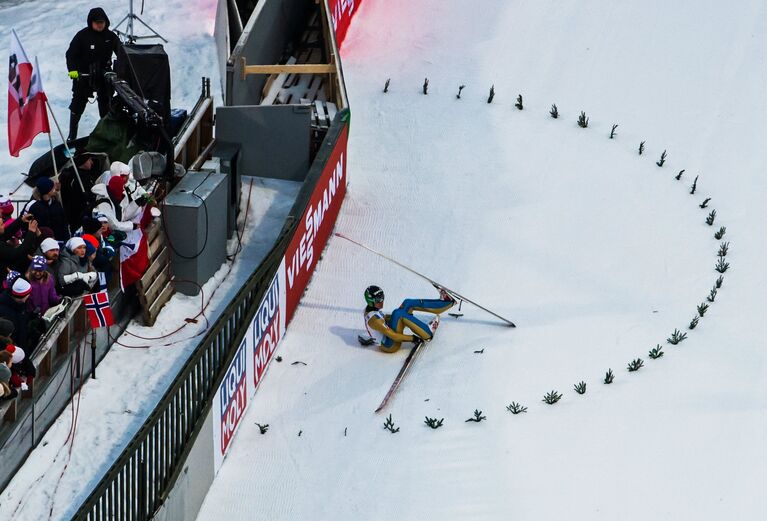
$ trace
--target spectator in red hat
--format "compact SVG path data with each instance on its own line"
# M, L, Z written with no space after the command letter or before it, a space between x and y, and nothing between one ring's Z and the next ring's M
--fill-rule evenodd
M141 208L136 205L131 203L125 196L125 187L126 177L118 175L111 178L107 185L101 184L97 184L92 188L92 192L97 196L94 212L100 213L106 216L108 220L110 229L120 231L126 233L131 231L137 229L139 225L131 220L139 216Z
M30 357L27 357L23 349L8 342L4 351L12 354L12 364L11 369L12 375L10 380L13 387L25 390L32 386L33 380L36 376L36 369ZM0 339L0 340L5 341L10 339Z
M44 314L51 307L61 302L61 298L56 291L54 279L47 269L47 263L45 257L37 255L33 257L30 267L25 276L33 289L27 302L27 307L28 311L40 316Z

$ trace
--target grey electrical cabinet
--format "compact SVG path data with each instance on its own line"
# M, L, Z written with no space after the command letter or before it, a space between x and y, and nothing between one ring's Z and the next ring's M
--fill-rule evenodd
M165 199L163 207L164 223L172 254L172 270L175 278L177 291L187 295L197 295L200 291L197 285L203 286L226 260L227 220L227 211L229 204L228 175L214 172L188 172Z

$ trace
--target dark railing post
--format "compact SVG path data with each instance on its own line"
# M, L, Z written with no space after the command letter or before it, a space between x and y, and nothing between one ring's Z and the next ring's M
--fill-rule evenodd
M96 330L92 328L91 340L91 344L92 366L92 373L91 375L92 379L96 379L96 352L97 348L96 341Z
M147 505L147 467L145 457L143 453L139 461L138 492L138 521L147 521L146 511Z

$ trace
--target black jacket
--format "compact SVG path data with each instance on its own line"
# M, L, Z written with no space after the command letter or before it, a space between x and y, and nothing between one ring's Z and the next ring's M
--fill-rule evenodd
M24 349L25 353L31 353L34 346L28 346L28 316L26 312L26 302L17 302L12 296L8 289L0 294L0 317L4 318L10 321L14 324L13 340L15 344Z
M108 28L110 24L105 12L102 8L93 8L89 13L87 19L87 27L79 31L72 40L66 53L67 71L77 71L81 74L87 74L91 72L92 63L98 73L107 70L111 70L112 54L117 54L120 44L117 35ZM101 32L97 32L90 27L94 18L103 18L106 22L106 28Z
M39 200L32 204L29 209L29 213L33 214L39 226L50 228L54 233L55 239L62 242L67 241L70 237L68 223L64 209L59 201L55 198L52 198L47 201Z
M3 241L0 241L0 273L4 274L7 273L7 268L14 269L23 273L29 264L28 255L32 255L41 242L34 232L27 231L20 245L16 246L11 245Z

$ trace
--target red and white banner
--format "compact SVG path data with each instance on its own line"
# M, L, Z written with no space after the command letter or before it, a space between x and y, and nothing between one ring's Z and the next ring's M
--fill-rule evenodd
M340 49L351 22L353 16L362 0L328 0L329 10L338 48Z
M143 211L141 225L138 229L127 232L127 236L119 250L120 256L120 281L123 291L141 278L148 268L150 263L147 238L144 228L152 221L151 206L145 205Z
M349 125L345 125L326 164L296 231L285 253L284 261L286 270L287 296L286 322L289 323L313 272L316 263L334 227L346 190L347 179L346 172L346 154Z
M25 52L16 32L12 29L9 65L8 112L8 135L9 151L12 156L18 157L20 150L30 146L35 136L40 133L49 133L50 129L46 107L47 99L43 90L39 66L36 59L34 68Z

